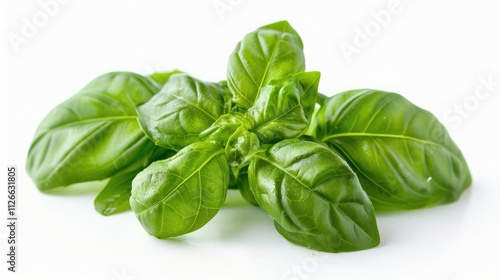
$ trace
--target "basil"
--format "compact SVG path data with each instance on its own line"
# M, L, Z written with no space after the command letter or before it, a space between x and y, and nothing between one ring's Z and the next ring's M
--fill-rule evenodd
M125 72L108 73L93 81L78 93L55 108L40 124L28 153L27 172L41 191L88 181L104 180L105 185L94 201L95 209L103 215L111 215L131 208L147 233L160 238L171 238L195 231L210 221L223 206L228 190L238 190L245 200L267 212L279 233L290 242L316 250L328 252L356 251L376 247L380 241L375 211L395 211L422 208L456 201L471 182L471 175L464 157L443 126L432 114L414 105L399 94L369 89L343 92L331 97L318 93L320 73L315 71L306 72L302 39L287 21L282 21L259 28L243 37L229 57L226 81L206 82L177 70L144 76Z

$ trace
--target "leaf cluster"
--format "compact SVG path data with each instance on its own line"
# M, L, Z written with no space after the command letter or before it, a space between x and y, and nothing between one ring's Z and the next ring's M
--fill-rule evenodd
M399 94L367 89L346 91L328 98L318 93L320 72L306 71L302 39L287 21L282 21L261 27L245 36L229 56L226 81L218 82L203 81L177 70L144 76L126 72L109 73L97 78L75 95L51 111L38 128L28 154L27 171L41 191L82 182L101 180L105 185L95 200L95 210L104 215L110 215L131 207L145 230L154 237L165 238L179 236L199 229L212 219L223 205L229 189L238 189L248 202L260 207L272 217L277 231L289 241L312 249L329 252L357 251L374 247L381 243L374 211L392 211L422 208L455 201L472 182L465 159L444 128L432 114L414 105Z

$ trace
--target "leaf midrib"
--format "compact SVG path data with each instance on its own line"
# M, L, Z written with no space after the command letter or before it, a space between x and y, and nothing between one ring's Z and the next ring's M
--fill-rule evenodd
M42 182L46 182L50 180L55 173L62 167L60 166L64 166L69 159L71 159L76 152L79 151L80 146L86 145L86 141L89 141L89 139L94 139L96 133L99 133L102 129L106 129L111 124L107 123L104 123L100 125L79 141L77 143L74 148L67 152L60 161L55 168L54 167L51 171L45 178ZM135 143L139 143L140 139L146 137L145 135L140 135L138 139ZM122 155L123 154L128 152L128 147L123 153L117 156L118 157ZM134 138L138 138L136 134ZM114 161L116 158L112 160Z
M189 105L193 106L194 107L199 110L210 118L214 120L215 122L216 118L203 108L198 104L190 101L191 100L188 100L182 96L181 95L177 95L174 93L171 95L175 97L178 99L183 101Z
M285 112L277 116L271 118L258 125L255 126L253 130L256 131L260 129L260 128L273 122L276 121L280 120L296 109L297 109L297 107L301 106L301 104L297 104ZM291 123L290 121L289 123Z
M357 132L353 133L342 133L336 134L322 138L321 141L326 142L332 139L338 138L353 137L370 137L387 138L391 138L420 142L424 144L440 146L440 147L444 147L442 144L422 139L409 136L405 135L390 134L372 133L360 132Z
M267 79L267 74L271 66L273 60L274 62L276 53L279 45L284 41L283 36L285 32L285 26L284 25L280 35L279 34L279 38L274 47L272 53L267 62L266 67L259 86L258 85L258 90L255 98L254 103L258 98L264 85L264 83ZM259 45L263 51L262 46L259 41Z
M78 125L86 123L98 122L107 121L119 121L135 119L137 118L137 115L124 115L122 116L114 116L104 117L88 118L69 122L62 125L50 128L49 128L45 131L50 131L60 129L64 129L64 128Z
M213 154L205 161L195 170L188 176L181 181L174 189L163 198L157 202L150 206L146 208L142 211L136 214L138 215L142 214L142 213L151 209L161 204L180 188L183 184L200 171L206 164L219 155L226 152L222 149L217 152ZM143 205L145 204L140 203Z
M269 161L268 159L258 155L253 156L264 161L265 161L277 168L286 174L291 177L316 197L330 205L342 213L355 225L371 239L371 235L367 232L350 217L350 216L343 212L343 211L339 206L345 203L342 202L337 204L336 204L330 201L312 189L307 187L299 178L293 174L292 174L285 169L278 165L273 162ZM345 176L347 174L335 174L337 175L331 177ZM351 201L348 203L357 203L355 202ZM360 203L357 204L360 204L364 206L364 205Z

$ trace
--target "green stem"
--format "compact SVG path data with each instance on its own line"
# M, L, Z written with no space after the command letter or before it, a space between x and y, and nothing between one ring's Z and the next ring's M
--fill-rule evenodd
M325 100L329 98L329 97L323 94L318 92L317 94L316 103L320 104L321 106L325 101Z

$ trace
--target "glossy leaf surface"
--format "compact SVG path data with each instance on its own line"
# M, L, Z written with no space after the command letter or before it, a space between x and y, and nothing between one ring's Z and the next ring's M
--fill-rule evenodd
M420 208L455 201L471 183L471 177L464 157L447 132L444 126L430 113L416 106L398 94L373 90L354 90L341 93L329 98L315 116L315 126L312 130L315 138L342 154L358 175L363 187L370 197L377 210L386 211Z
M255 154L262 150L259 139L256 134L247 130L240 126L229 138L226 147L225 146L226 157L229 165L236 168L244 164Z
M248 175L248 166L247 166L240 170L239 175L237 179L237 185L241 195L247 202L255 206L259 206L253 194L249 184Z
M107 183L104 188L98 195L94 201L94 206L97 212L105 216L111 215L122 211L123 210L130 209L129 201L131 194L131 185L133 179L139 171L131 171L116 176L111 178Z
M308 121L305 115L304 109L301 102L301 95L303 95L303 90L298 80L289 74L289 76L276 80L271 81L271 83L263 88L261 93L253 106L247 111L255 120L255 125L253 129L263 143L275 143L281 140L286 139L294 138L300 135L308 125Z
M314 71L308 72L301 72L293 75L294 78L298 80L299 83L302 88L300 99L301 104L304 110L304 114L307 120L310 121L312 117L313 112L314 112L318 94L318 90L320 78L320 72Z
M143 168L119 174L109 179L104 188L100 192L94 201L94 206L97 212L105 216L111 215L117 213L130 209L129 198L130 200L132 185L132 181L135 177ZM164 159L172 156L176 153L171 150L166 150L162 149L157 155L153 156L151 161L159 159Z
M250 130L255 124L254 119L250 115L237 112L233 112L221 116L208 128L199 134L199 138L203 141L210 141L218 144L222 146L226 146L229 139L239 128L246 130Z
M158 149L146 136L142 131L137 121L136 108L150 99L158 90L158 86L146 78L136 74L123 72L116 72L103 75L94 80L78 93L52 110L41 123L36 132L28 154L27 165L27 170L39 189L44 190L86 181L101 180L111 177L125 170L133 170L148 165L151 157Z
M174 156L165 160L156 161L137 175L132 184L132 196L130 200L130 204L141 224L149 234L162 238L177 236L191 232L201 227L214 217L225 200L229 181L229 168L222 148L216 144L203 142L199 142L190 145L180 151Z
M249 181L251 190L257 202L276 222L278 231L291 242L317 250L329 252L354 251L370 248L379 244L379 236L373 208L368 197L361 187L356 176L346 162L328 148L316 143L294 139L281 141L270 148L266 153L255 155L249 167Z
M305 61L303 51L303 45L299 35L285 20L264 26L245 36L243 40L238 43L235 49L229 58L227 79L229 88L233 94L233 101L242 108L246 109L250 108L258 97L262 88L272 80L286 76L286 75L304 71L305 67Z
M199 134L213 124L224 112L225 103L224 96L229 95L228 89L220 84L200 81L185 74L178 74L170 77L169 82L147 103L139 107L138 111L139 115L139 122L146 133L157 145L175 150L180 150L188 145L199 141Z

